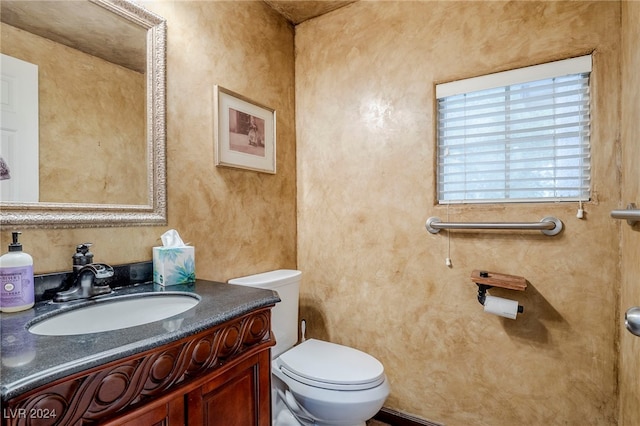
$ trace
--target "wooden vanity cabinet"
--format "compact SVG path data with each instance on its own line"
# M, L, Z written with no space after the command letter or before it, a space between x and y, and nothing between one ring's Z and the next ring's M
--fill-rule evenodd
M105 424L111 426L169 426L186 424L200 426L269 426L271 417L270 406L270 371L261 375L261 370L269 369L270 355L268 350L252 356L231 368L207 378L205 383L186 393L182 390L131 412Z
M250 425L269 426L271 422L270 391L270 371L266 374L260 374L260 369L269 369L270 363L270 355L267 351L256 355L245 362L236 366L233 370L208 382L201 387L190 392L187 397L188 423L196 425L219 426L237 426Z
M184 395L174 395L170 400L161 402L151 403L117 419L101 424L106 425L131 426L158 426L181 425L188 424L186 421L186 415L184 401Z
M39 419L17 416L3 418L2 425L57 425L158 426L190 425L195 426L266 426L271 424L270 387L270 347L275 344L270 332L270 307L258 310L181 340L80 373L68 377L34 390L9 401L5 410L15 413L55 412L55 418Z

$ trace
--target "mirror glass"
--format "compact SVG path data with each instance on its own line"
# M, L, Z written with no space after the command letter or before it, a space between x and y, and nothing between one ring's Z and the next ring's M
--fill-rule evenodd
M164 19L128 1L123 0L51 1L19 1L3 0L0 7L2 46L2 136L0 154L0 216L3 224L48 227L141 225L166 223L165 157L165 43L166 24Z

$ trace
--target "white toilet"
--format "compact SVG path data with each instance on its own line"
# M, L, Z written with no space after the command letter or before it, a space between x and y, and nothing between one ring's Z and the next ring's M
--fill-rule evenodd
M301 272L296 270L278 270L230 280L230 284L250 286L277 291L281 300L272 310L272 329L277 343L272 349L272 426L328 425L337 426L362 426L381 409L389 393L389 386L382 364L375 358L359 350L336 344L314 339L306 340L297 345L298 331L298 302Z

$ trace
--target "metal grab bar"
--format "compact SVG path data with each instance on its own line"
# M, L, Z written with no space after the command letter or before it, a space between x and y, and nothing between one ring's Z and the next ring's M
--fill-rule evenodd
M636 223L640 221L640 209L638 209L634 203L629 203L626 210L613 210L610 214L612 218L617 219L627 220L627 223L632 226L636 224Z
M511 230L539 230L544 234L550 236L556 235L562 231L563 225L561 221L554 217L545 217L539 222L442 222L440 218L436 217L430 217L426 222L425 226L428 231L433 234L437 233L442 229L466 230L471 229L478 229L483 230L488 229Z

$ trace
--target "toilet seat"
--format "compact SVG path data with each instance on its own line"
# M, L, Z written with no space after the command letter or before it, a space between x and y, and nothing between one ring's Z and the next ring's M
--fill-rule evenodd
M276 364L282 373L294 380L307 385L330 390L340 390L353 391L370 389L380 385L385 380L384 369L381 363L370 355L358 350L341 345L314 339L310 339L280 355L276 360Z

